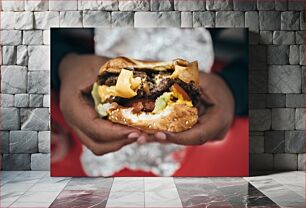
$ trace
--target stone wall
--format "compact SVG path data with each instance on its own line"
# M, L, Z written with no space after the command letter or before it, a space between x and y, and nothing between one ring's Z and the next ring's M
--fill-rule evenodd
M49 118L50 97L49 76L50 71L49 62L50 27L99 27L103 26L154 27L246 27L250 28L249 41L250 45L249 52L250 58L249 65L250 79L249 83L250 115L250 170L304 170L304 132L305 128L304 115L304 7L303 0L171 0L71 0L67 1L53 0L2 0L1 23L1 47L2 51L1 72L1 145L2 169L7 170L49 170L50 129Z

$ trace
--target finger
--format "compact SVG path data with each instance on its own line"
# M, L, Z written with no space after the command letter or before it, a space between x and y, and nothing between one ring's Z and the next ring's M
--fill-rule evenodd
M167 135L163 132L157 132L153 135L159 140L162 141L167 139Z
M156 141L156 140L152 134L143 133L137 140L138 143L142 144L143 142L140 140L145 140L145 143L153 142Z
M139 137L137 140L137 142L141 144L144 143L144 142L140 141L144 139L145 139L145 144L146 143L154 142L165 143L169 143L166 140L166 136L163 132L156 132L156 133L152 134L143 133L141 137L144 137L142 138ZM164 136L163 135L161 139L159 136L159 133L163 134ZM157 135L158 135L156 138L156 134L157 133ZM158 137L158 140L157 138Z
M72 96L70 102L61 107L65 118L69 121L69 123L75 126L83 131L87 136L91 138L97 142L104 142L109 141L120 140L123 138L127 138L129 134L134 133L140 135L140 131L134 128L125 126L119 124L115 124L111 122L104 119L101 119L91 105L83 98L81 94L76 95Z
M158 141L167 141L173 143L185 145L198 145L203 144L209 140L215 138L220 132L226 128L226 123L222 121L222 112L215 108L212 108L208 110L206 114L200 117L198 123L190 129L182 132L177 133L167 132L163 132L166 136L166 140L161 140L161 131L158 136L156 132L155 136Z
M139 138L141 134L140 134L137 132L133 132L129 134L128 137L130 139L135 139Z
M201 116L204 114L205 114L206 108L204 104L200 101L198 101L200 102L196 104L196 108L198 109L198 115Z
M217 136L216 134L215 140L219 140L223 139L226 135L231 126L231 123L228 125L219 132Z
M148 141L147 140L146 136L142 135L137 139L137 143L140 144L144 144Z
M164 143L162 144L170 143L170 141L167 141L167 137L166 133L162 132L156 132L155 134L154 132L153 139L150 140L153 140L155 142Z
M150 134L143 132L137 140L137 143L142 144L155 141L154 136L151 134Z
M130 144L136 141L137 138L128 138L121 140L111 142L101 143L96 142L91 139L84 133L80 130L79 129L75 129L75 131L80 139L86 147L87 147L96 155L104 155L104 154L117 151L126 145Z

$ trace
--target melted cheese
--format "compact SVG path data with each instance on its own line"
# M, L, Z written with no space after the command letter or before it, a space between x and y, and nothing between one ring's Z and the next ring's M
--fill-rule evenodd
M183 95L179 92L175 89L177 88L172 88L172 90L173 96L177 98L178 100L177 99L176 103L181 104L185 104L190 107L193 107L192 102L184 99Z
M108 97L109 98L111 96L116 96L117 94L115 88L115 86L111 86L101 85L103 86L98 86L98 93L101 99L101 102L104 103Z
M193 107L192 101L185 100L182 94L172 88L172 92L166 92L164 93L155 100L155 107L153 111L151 112L154 114L158 114L164 111L166 108L175 104L182 104L186 105L190 107ZM177 98L177 100L172 102L171 97L173 97Z
M180 75L181 74L186 70L186 67L177 65L175 65L175 69L173 73L171 74L171 78L174 79L174 78L178 78Z
M193 105L191 101L182 100L178 99L175 103L176 104L184 104L190 107L193 107Z
M110 97L111 96L118 96L124 98L130 98L136 96L137 94L136 92L139 87L140 86L142 81L140 77L133 78L133 72L125 69L122 69L119 75L115 86L109 86L103 85L98 87L98 92L101 99L101 102L104 103L106 99Z
M174 104L184 104L190 107L193 107L193 105L191 101L189 101L185 100L181 94L177 92L171 92L174 94L171 94L179 100L174 101L176 102L171 101L170 100L169 105Z
M139 79L137 80L133 78L133 72L128 70L122 69L118 77L117 82L115 87L117 95L117 96L125 98L129 98L133 97L138 94L133 90L135 89L139 86L141 81Z

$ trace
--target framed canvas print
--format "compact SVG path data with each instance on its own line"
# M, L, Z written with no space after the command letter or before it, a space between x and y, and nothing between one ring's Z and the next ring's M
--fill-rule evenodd
M249 171L248 164L248 130L249 126L248 113L248 29L166 28L51 28L51 176L207 176L247 176Z

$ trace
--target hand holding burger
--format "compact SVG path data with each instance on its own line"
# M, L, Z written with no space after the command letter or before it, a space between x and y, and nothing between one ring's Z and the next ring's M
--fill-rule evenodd
M65 120L77 135L81 142L95 154L98 155L102 155L107 153L116 151L128 144L135 142L140 137L146 137L146 135L139 130L130 127L117 124L100 118L94 109L90 93L92 86L96 79L99 68L109 59L94 55L87 55L67 54L62 60L59 67L59 78L61 83L60 88L60 109Z
M197 106L199 110L199 117L198 121L192 128L182 132L176 133L162 131L154 133L154 138L151 138L151 141L167 142L185 145L200 145L206 143L207 141L218 140L223 139L230 127L232 123L234 116L234 107L235 105L233 96L231 91L225 81L219 76L215 74L211 73L210 74L201 72L199 75L200 89L200 97L199 102Z
M155 135L147 140L152 141L167 142L186 145L199 145L204 143L209 140L222 139L230 127L234 116L234 100L231 92L224 80L215 74L199 73L198 70L197 62L190 62L181 59L177 59L167 62L156 62L140 61L123 57L119 57L109 61L100 68L98 79L95 83L92 91L92 95L95 101L95 107L100 116L113 122L136 127L146 132Z
M130 59L122 59L129 65L137 65L137 67L128 67L124 65L125 70L118 71L118 65L116 71L111 71L111 66L104 65L114 61L94 55L84 55L68 54L62 60L59 67L59 77L61 82L60 91L60 109L66 121L79 137L82 143L97 155L101 155L118 150L124 146L134 142L139 138L143 138L148 141L168 142L186 145L192 145L203 144L209 139L222 138L230 126L234 115L234 100L230 90L222 78L212 74L197 73L193 64L183 60L175 60L168 62L142 62ZM116 84L122 71L131 77L128 83L124 83L119 89L124 96L120 98L115 94L105 97L102 102L101 87L99 96L99 86L105 85L116 89ZM157 121L158 126L150 125L142 120L158 119L162 117L165 125ZM179 73L175 75L175 65L183 67L185 72L190 70L196 73ZM147 87L138 83L145 77L149 80ZM174 122L167 122L168 118L181 118ZM140 119L133 114L140 115L149 114L149 117L145 116ZM95 104L91 102L91 91L95 98ZM124 123L124 118L131 119L132 123ZM148 75L148 71L158 71L154 73ZM173 108L180 109L178 115ZM163 117L163 112L170 116ZM125 115L121 120L118 115ZM112 108L118 110L110 113ZM209 106L203 114L205 106ZM154 134L150 136L144 131ZM109 121L100 117L109 118ZM144 93L139 96L137 92ZM171 69L167 70L170 63ZM165 110L170 107L170 112ZM167 72L171 72L170 78ZM130 127L126 125L134 126L138 128ZM154 82L159 84L154 86ZM94 82L96 86L92 88ZM166 77L165 81L161 82Z

